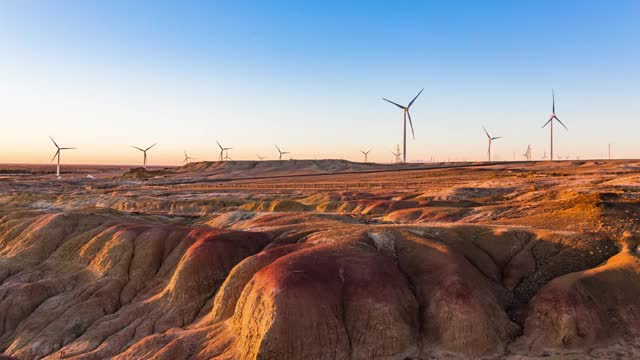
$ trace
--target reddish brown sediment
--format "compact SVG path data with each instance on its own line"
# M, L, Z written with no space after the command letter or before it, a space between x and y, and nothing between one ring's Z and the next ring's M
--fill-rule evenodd
M122 178L114 169L82 167L59 182L42 175L0 177L0 352L18 359L122 359L453 359L550 357L635 358L640 352L637 300L640 296L640 265L637 236L640 224L640 163L623 161L496 164L426 170L328 161L194 163L182 168L147 171L135 169ZM99 171L99 179L87 180L83 174Z

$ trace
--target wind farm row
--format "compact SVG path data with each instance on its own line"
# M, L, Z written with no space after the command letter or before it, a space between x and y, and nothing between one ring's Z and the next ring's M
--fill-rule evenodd
M411 135L415 142L415 134L413 122L410 110L425 89L421 89L414 98L411 99L406 106L385 98L383 100L395 106L401 110L403 115L402 130L402 151L398 145L396 150L391 152L396 162L407 163L407 121L411 131ZM569 159L569 156L554 155L554 122L559 123L564 129L568 131L567 127L558 117L556 113L556 108L555 91L552 89L552 109L551 114L548 119L542 126L542 128L549 127L550 135L550 156L547 158L546 148L541 160L554 160ZM62 151L77 149L74 147L62 147L58 145L52 137L50 138L56 149L56 151L51 161L57 160L56 175L60 177L61 155ZM492 136L485 126L481 126L487 138L488 143L487 152L487 161L492 162L492 146L494 141L503 138L502 136ZM230 155L230 151L234 148L224 146L218 141L216 141L219 151L217 159L220 161L228 161L233 160ZM148 152L158 143L155 143L145 148L131 145L132 148L143 153L142 167L146 169L148 162ZM276 144L277 155L276 156L278 160L286 159L287 154L291 160L291 152L284 150ZM533 160L532 148L529 144L522 156L527 160ZM363 162L369 162L369 154L375 149L371 148L367 150L360 150L363 156ZM190 156L185 149L182 163L185 164L198 159ZM261 161L268 158L262 154L256 154L257 159ZM513 160L516 160L515 152ZM610 145L609 147L609 158L610 156ZM579 155L575 157L579 160ZM432 157L431 161L435 161Z

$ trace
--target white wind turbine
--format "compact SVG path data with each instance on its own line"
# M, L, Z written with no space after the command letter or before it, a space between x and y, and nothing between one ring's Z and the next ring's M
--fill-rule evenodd
M143 168L146 169L147 161L147 151L154 147L157 143L154 143L154 144L150 146L145 149L140 148L132 145L132 147L142 152L143 152Z
M60 167L61 159L60 161L61 151L64 150L68 150L75 149L77 148L64 147L60 147L54 140L50 135L50 138L53 143L57 149L57 150L52 159L51 158L51 163L57 156L57 163L56 174L57 178L60 178Z
M552 112L549 119L542 127L543 128L547 126L548 125L550 125L550 144L551 148L550 159L552 161L554 160L553 149L553 120L554 120L558 121L568 132L568 129L562 121L556 116L555 105L555 96L553 88L552 91Z
M411 100L407 106L404 106L389 100L385 98L382 98L383 100L392 104L400 108L403 112L403 152L402 154L403 158L403 162L406 162L406 158L407 148L406 149L407 118L408 118L412 133L413 138L415 141L415 136L413 127L412 120L410 113L410 109L413 104L423 91L425 89L421 89L419 93Z
M364 156L364 162L367 163L368 161L368 154L373 150L371 149L370 149L367 151L360 150L360 151Z
M483 125L483 129L488 139L488 161L491 162L491 149L492 141L495 140L502 138L503 137L491 137L490 135L484 126Z
M188 156L186 151L185 149L184 154L185 155L183 163L186 164L187 164L191 161L188 160L193 160L196 158L190 157Z
M282 160L282 156L286 154L290 154L290 152L286 151L282 151L278 146L277 144L276 147L279 153L279 160Z
M224 158L228 158L228 150L230 150L233 148L226 148L221 145L217 140L216 142L220 148L219 161L223 161L226 159ZM225 157L225 151L227 152L227 156Z
M532 151L530 143L527 147L526 152L523 154L521 155L528 161L530 161L532 157Z
M401 157L402 153L400 152L400 148L398 144L397 147L396 152L391 151L393 152L392 153L395 157L395 162L398 163L402 162Z

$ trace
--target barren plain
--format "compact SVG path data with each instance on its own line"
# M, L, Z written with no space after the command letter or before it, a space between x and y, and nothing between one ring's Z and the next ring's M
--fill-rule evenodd
M241 161L192 163L183 167L151 170L110 167L78 167L58 180L43 170L3 165L0 172L0 351L9 359L390 359L624 359L640 358L640 234L640 160L380 165L333 160L294 160L290 161Z

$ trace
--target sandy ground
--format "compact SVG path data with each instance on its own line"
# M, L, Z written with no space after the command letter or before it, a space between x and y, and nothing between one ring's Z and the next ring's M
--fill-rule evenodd
M640 331L640 260L638 256L638 228L640 224L640 160L388 165L355 163L340 160L242 161L193 163L183 167L143 169L117 166L68 166L60 180L49 173L51 166L0 165L0 352L21 359L142 359L542 359L635 359L640 355L637 337Z

